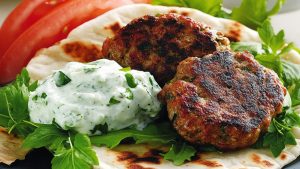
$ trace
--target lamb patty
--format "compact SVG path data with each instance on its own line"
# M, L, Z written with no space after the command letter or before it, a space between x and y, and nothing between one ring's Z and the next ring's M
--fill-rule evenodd
M201 57L214 52L215 51L229 49L229 40L222 35L222 33L212 30L208 27L196 22L189 18L181 15L173 14L167 14L154 17L156 16L145 16L134 20L120 30L113 38L109 38L104 42L102 51L105 58L111 59L117 61L121 66L125 67L130 66L131 68L151 72L160 85L164 85L167 81L171 80L176 72L176 68L180 62L188 57Z
M179 64L175 78L168 84L163 89L159 94L159 99L166 103L169 117L178 133L186 140L195 144L210 144L225 150L241 148L246 147L256 142L259 136L262 132L266 132L272 118L281 112L286 90L275 73L259 64L250 53L232 53L228 51L216 52L201 58L191 57L183 61Z

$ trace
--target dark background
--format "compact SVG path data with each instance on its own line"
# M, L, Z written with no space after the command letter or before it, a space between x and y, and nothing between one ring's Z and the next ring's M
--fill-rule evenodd
M22 161L19 160L14 163L10 166L4 165L5 164L0 164L0 169L51 169L51 160L53 156L52 155L48 150L44 149L38 149L31 152L26 156L26 160L22 160Z

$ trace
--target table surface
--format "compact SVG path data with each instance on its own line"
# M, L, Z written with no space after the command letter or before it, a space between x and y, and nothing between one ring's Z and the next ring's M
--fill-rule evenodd
M300 10L293 10L295 11L282 13L278 15L272 17L272 23L274 27L275 31L280 31L278 30L284 29L285 31L287 41L292 42L293 42L298 46L300 46L300 35L299 22L296 20L299 20L300 16ZM8 166L1 164L0 165L0 169L42 169L40 168L46 169L50 168L50 162L52 157L50 153L43 149L39 149L32 152L28 155L25 161L18 161L12 166ZM0 25L9 13L15 6L20 0L0 0ZM299 158L285 168L286 169L299 169L300 167L300 158Z

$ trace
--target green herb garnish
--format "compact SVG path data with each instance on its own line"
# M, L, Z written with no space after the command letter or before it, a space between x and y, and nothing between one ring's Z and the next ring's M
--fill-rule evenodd
M58 71L55 76L55 83L57 87L61 87L69 83L70 81L71 83L71 79L61 71Z
M130 88L135 88L137 85L137 83L132 75L133 74L127 73L126 72L125 76L127 83Z
M275 157L278 157L285 147L285 145L296 145L297 143L294 136L291 131L294 125L295 126L300 126L300 118L298 114L291 109L289 109L284 112L275 118L273 118L271 123L268 129L268 133L263 137L263 146L265 147L269 147L272 153Z
M90 169L94 165L98 165L98 159L95 152L93 150L88 136L81 134L76 134L60 129L56 125L52 124L53 125L40 125L33 133L29 134L24 141L23 147L28 148L35 148L46 147L54 152L54 157L52 160L52 169L59 169L63 168L70 169Z
M153 81L151 77L149 77L149 81L151 85L152 87L153 85Z
M164 159L172 161L173 163L174 164L178 166L178 165L182 165L185 161L190 161L192 156L193 157L196 153L196 149L192 146L189 145L185 142L181 143L179 143L173 144L169 151L167 153L163 154Z
M107 106L109 106L117 104L121 102L121 101L118 100L114 98L114 96L110 98L109 103Z
M29 81L30 81L29 76L27 70L23 69L20 75L17 76L16 80L12 83L0 89L0 126L1 126L7 129L8 133L12 133L16 134L21 137L25 137L35 129L35 125L29 120L29 113L28 108L29 92L35 90L37 83L30 84Z
M129 88L126 88L126 93L125 91L126 95L126 98L130 100L133 100L134 98L134 96L132 92Z
M41 96L41 98L45 99L47 96L47 94L43 92Z
M240 7L236 8L233 9L231 15L231 19L238 21L246 25L251 28L255 29L262 26L263 22L271 16L277 13L278 13L285 1L286 0L277 0L277 2L273 7L272 9L268 11L267 9L267 5L268 1L266 0L243 0Z
M126 72L131 71L131 67L124 67L126 68L121 68L120 71Z
M84 73L90 73L94 72L97 68L84 68Z

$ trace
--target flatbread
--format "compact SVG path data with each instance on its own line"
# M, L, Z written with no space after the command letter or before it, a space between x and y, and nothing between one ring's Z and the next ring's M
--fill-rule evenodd
M20 160L24 160L26 155L28 152L28 150L21 148L22 144L22 139L16 137L12 135L7 134L6 130L0 127L0 164L1 162L6 164L9 165L18 159Z
M101 50L102 44L107 37L112 37L116 31L134 19L146 15L152 15L170 13L177 13L188 16L197 21L212 27L212 28L222 32L232 40L250 42L260 42L257 32L246 27L235 21L214 17L193 9L185 8L173 7L155 6L143 4L131 5L118 8L108 12L105 14L78 27L69 34L68 38L49 48L41 50L37 53L36 57L32 59L27 68L32 79L37 80L42 79L51 74L56 69L63 67L67 62L74 61L89 61L102 57ZM294 146L289 146L283 151L279 157L274 158L269 150L263 149L252 149L250 148L232 152L220 153L215 152L209 153L200 152L192 161L180 166L175 166L168 161L162 159L158 153L167 151L165 147L155 147L147 145L122 145L113 150L103 147L94 147L100 162L100 166L95 166L95 168L104 169L123 169L127 168L136 169L174 169L178 168L193 169L209 168L236 169L249 169L270 168L274 169L281 168L295 159L300 155L300 128L294 128L293 132L296 136L298 145ZM283 58L300 65L300 57L297 52L292 51Z

